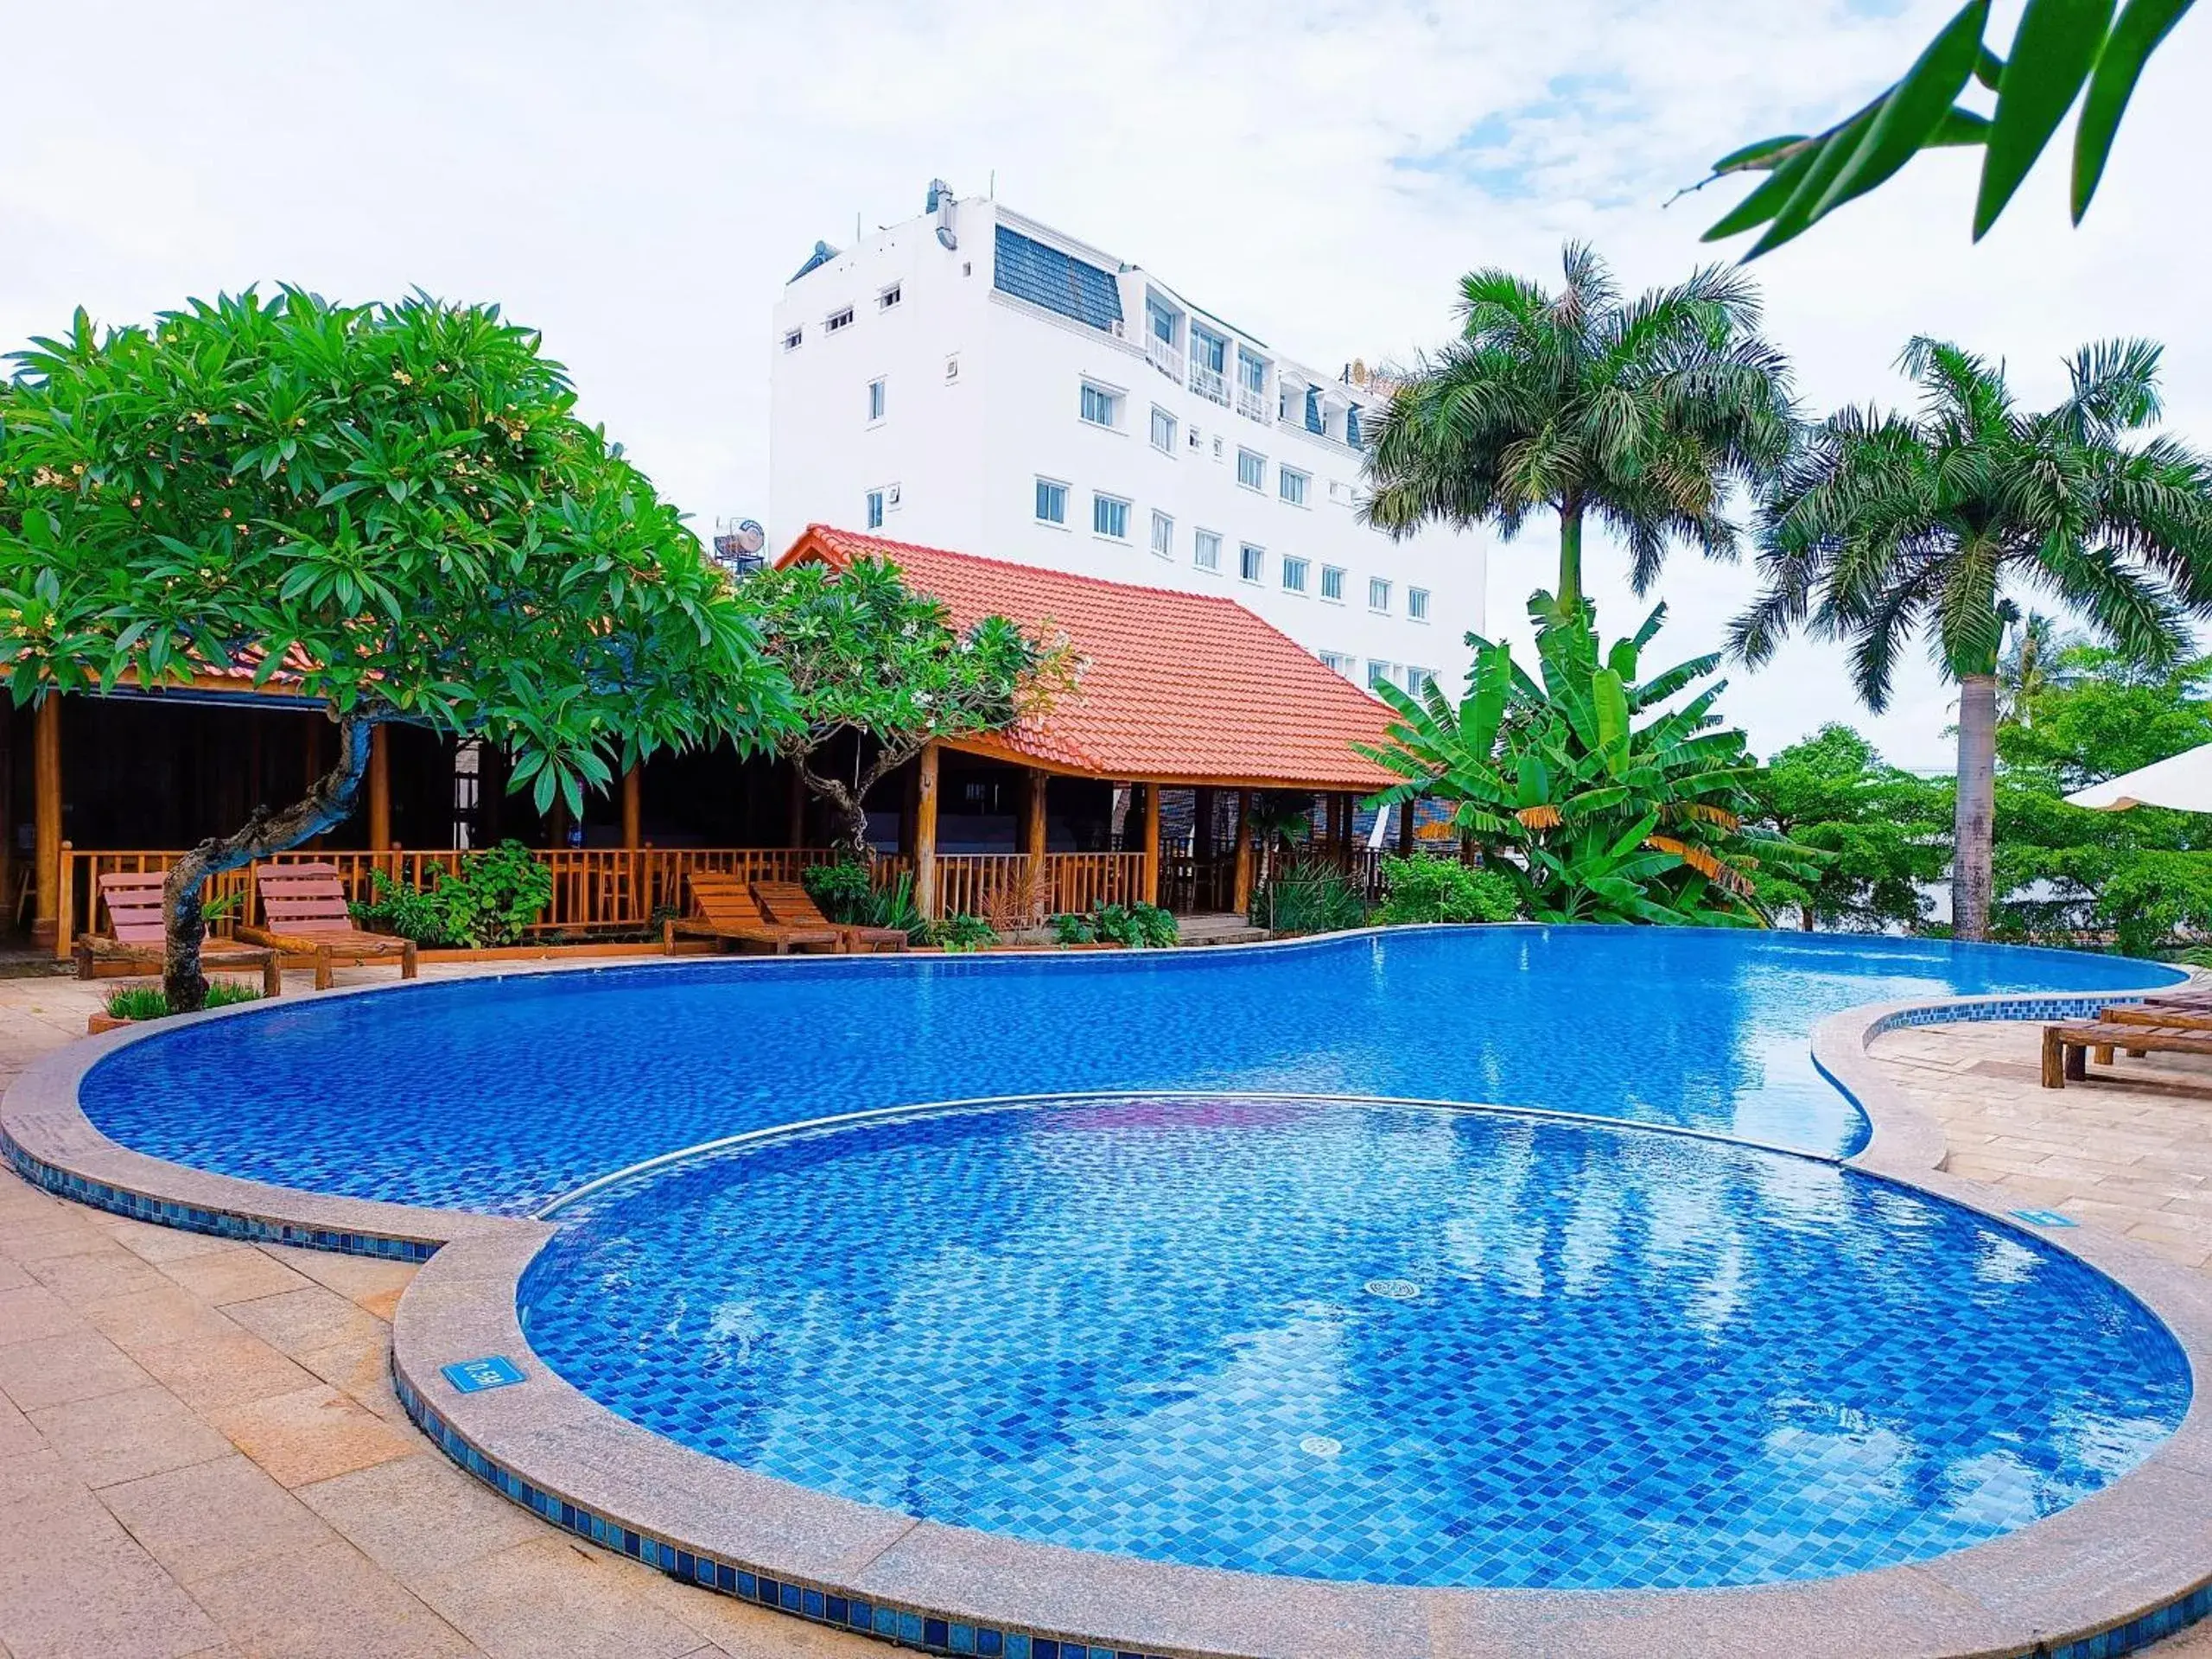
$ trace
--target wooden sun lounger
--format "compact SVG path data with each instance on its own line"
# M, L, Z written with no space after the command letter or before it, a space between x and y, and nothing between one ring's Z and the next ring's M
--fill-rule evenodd
M2087 1063L2093 1050L2099 1065L2110 1065L2116 1047L2139 1057L2155 1051L2212 1057L2212 1028L2165 1025L2145 1025L2102 1019L2098 1020L2047 1026L2043 1029L2042 1082L2044 1088L2063 1089L2068 1081L2082 1081L2088 1078Z
M111 930L107 935L80 934L73 946L79 980L95 979L100 963L120 963L144 971L161 972L167 955L163 873L105 873L98 879L99 902L105 907ZM282 994L282 964L278 951L264 945L243 944L210 938L203 941L200 955L203 969L259 968L264 996L276 997Z
M398 958L403 980L417 977L419 952L414 941L361 930L353 923L340 873L334 865L319 862L257 865L254 878L266 926L238 928L240 937L291 956L310 957L314 965L315 989L328 989L334 982L334 967Z
M756 881L751 884L753 894L771 921L775 925L831 929L840 937L840 949L849 953L905 950L908 942L906 934L900 929L830 922L801 883L791 881Z
M745 879L733 874L695 872L685 877L690 907L687 916L668 919L664 927L664 950L672 952L678 937L708 938L719 944L760 950L782 956L798 949L834 952L842 947L839 934L830 926L807 927L778 925L765 915Z

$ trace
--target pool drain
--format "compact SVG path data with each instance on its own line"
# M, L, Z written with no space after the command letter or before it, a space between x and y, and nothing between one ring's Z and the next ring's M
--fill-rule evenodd
M1301 1439L1299 1445L1300 1450L1310 1456L1320 1459L1332 1459L1339 1455L1343 1449L1342 1443L1338 1440L1320 1434L1308 1434Z
M1382 1299L1397 1301L1408 1301L1416 1300L1422 1294L1420 1287L1413 1281L1404 1279L1378 1278L1367 1281L1363 1287L1368 1293Z

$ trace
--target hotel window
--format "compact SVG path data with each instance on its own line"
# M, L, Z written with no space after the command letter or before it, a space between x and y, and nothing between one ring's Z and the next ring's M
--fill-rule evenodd
M1151 516L1151 550L1161 558L1172 557L1174 521L1167 515L1154 510Z
M881 529L885 517L885 493L881 488L866 493L866 513L867 527L870 530Z
M1369 659L1367 682L1370 690L1393 683L1393 665L1388 662Z
M1324 435L1325 429L1324 413L1318 388L1310 387L1306 390L1304 413L1306 428L1311 434Z
M849 306L826 318L824 327L825 333L832 334L839 332L851 325L854 320L854 310Z
M1119 426L1122 398L1118 394L1085 382L1081 388L1080 418L1087 423L1111 429Z
M1154 296L1148 295L1147 300L1147 321L1152 336L1164 346L1172 350L1177 344L1179 315Z
M1040 478L1035 481L1035 517L1039 521L1065 526L1067 517L1068 485Z
M1387 613L1390 609L1392 584L1387 579L1371 578L1369 584L1368 604L1370 610Z
M885 417L887 404L886 381L880 378L868 382L867 391L868 420L871 423L881 421Z
M1347 410L1344 420L1344 440L1347 445L1356 450L1363 448L1361 411L1357 405L1353 405Z
M1407 608L1408 618L1418 622L1428 620L1430 595L1428 590L1410 587L1407 592Z
M1433 671L1409 665L1403 669L1404 687L1409 694L1418 697L1434 679Z
M1310 475L1286 467L1280 467L1278 471L1279 497L1287 504L1301 506L1307 505Z
M1245 582L1256 584L1262 581L1264 560L1264 550L1251 544L1243 544L1240 549L1240 577Z
M879 309L887 311L899 305L902 300L902 287L897 283L880 292L878 301Z
M1170 412L1154 406L1151 411L1150 442L1156 449L1172 456L1175 449L1178 423Z
M1128 540L1129 505L1127 500L1102 494L1094 493L1093 526L1095 534L1117 540Z
M1236 466L1237 482L1241 486L1255 491L1263 489L1266 463L1264 457L1253 452L1240 448L1237 453Z
M1218 533L1199 529L1194 534L1194 564L1198 569L1217 572L1220 567L1221 537Z
M787 352L799 348L803 341L803 328L795 328L787 332L783 338L783 347Z
M1321 569L1319 594L1323 600L1341 602L1344 597L1344 569L1324 565Z
M1349 678L1352 677L1355 659L1349 654L1324 650L1317 652L1320 661L1326 669Z
M1286 556L1281 562L1281 587L1287 591L1304 594L1307 588L1309 565L1307 560Z

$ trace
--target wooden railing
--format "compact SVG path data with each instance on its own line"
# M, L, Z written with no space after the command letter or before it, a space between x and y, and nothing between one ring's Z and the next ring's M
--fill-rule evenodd
M532 854L552 874L552 899L524 933L533 940L645 931L683 905L683 878L690 871L736 874L748 880L791 880L809 865L834 861L838 854L829 849L536 849ZM1032 881L1029 860L1020 854L953 855L938 858L938 914L979 913L1014 926L1060 912L1084 912L1101 903L1132 903L1142 896L1143 855L1128 852L1048 854L1043 880ZM67 958L78 935L101 925L94 896L101 874L166 871L182 854L175 850L78 850L65 844L61 851L56 956ZM417 891L429 888L470 855L457 851L297 851L275 855L268 863L325 862L336 866L350 901L365 903L375 895L375 873ZM206 897L215 911L210 931L226 937L239 924L262 924L249 866L210 879ZM871 862L879 888L912 871L908 858L878 856Z
M691 871L733 873L751 880L792 880L808 865L833 861L838 855L828 849L537 849L532 855L553 874L552 899L525 933L539 940L556 934L588 936L645 930L662 914L682 907L683 875ZM67 957L78 933L99 925L94 897L99 874L167 870L181 855L175 850L76 850L65 844L61 855L56 956ZM276 855L270 863L325 862L336 866L350 901L366 901L374 895L373 872L417 890L429 888L470 854L455 851L299 851ZM249 866L213 877L207 885L207 901L224 905L211 922L211 931L227 936L238 923L261 924ZM912 868L906 859L880 857L872 861L875 880L881 887Z
M1103 903L1133 903L1142 897L1144 857L1142 853L1049 853L1041 878L1033 873L1032 860L1020 854L946 855L936 859L939 913L946 916L969 913L988 917L996 925L1027 925L1053 913L1087 911Z

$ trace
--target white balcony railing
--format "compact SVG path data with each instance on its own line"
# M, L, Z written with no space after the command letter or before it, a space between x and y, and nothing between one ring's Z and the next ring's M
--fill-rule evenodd
M1192 391L1217 404L1226 405L1230 403L1225 379L1222 372L1193 362L1189 372L1189 387Z
M1270 423L1270 416L1264 392L1241 385L1237 390L1235 407L1239 414L1255 421L1265 423Z
M1147 338L1148 359L1152 365L1179 385L1184 376L1185 360L1183 353L1171 342L1148 334Z

